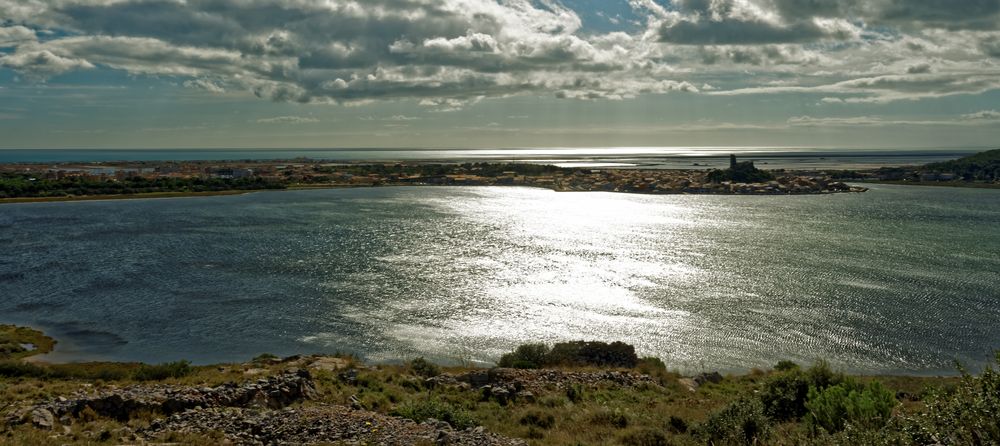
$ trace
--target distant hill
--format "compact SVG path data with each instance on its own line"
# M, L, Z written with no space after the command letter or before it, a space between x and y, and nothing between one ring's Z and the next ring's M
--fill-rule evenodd
M951 161L928 164L923 166L921 170L926 172L947 173L952 173L959 176L966 181L987 181L994 182L1000 180L1000 148L979 153Z

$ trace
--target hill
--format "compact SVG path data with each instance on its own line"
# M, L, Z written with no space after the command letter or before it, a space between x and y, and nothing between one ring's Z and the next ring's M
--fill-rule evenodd
M956 175L967 181L984 181L995 182L1000 180L1000 149L996 149L979 153L951 161L928 164L924 166L921 170L925 172L942 173L951 173Z
M994 415L1000 408L1000 375L988 367L981 375L946 378L847 376L820 362L807 369L785 360L770 370L725 376L714 372L688 377L669 371L658 359L637 357L633 347L623 343L572 342L553 345L525 344L500 360L513 368L476 369L438 366L420 358L398 365L370 365L350 357L261 355L249 363L193 366L186 362L157 365L114 363L42 364L0 359L0 437L11 444L102 444L158 442L193 445L336 444L494 445L498 446L588 444L637 446L650 445L733 445L930 444L945 439L944 444L996 444L1000 437Z

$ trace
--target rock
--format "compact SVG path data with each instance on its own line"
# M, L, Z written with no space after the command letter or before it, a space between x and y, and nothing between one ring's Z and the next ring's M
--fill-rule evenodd
M493 388L491 394L492 394L492 398L502 405L506 404L510 398L510 393L507 389L503 388Z
M678 383L685 387L691 392L695 392L699 386L699 384L696 380L689 378L678 378Z
M346 359L334 357L320 357L308 364L309 368L334 372L346 369L350 366L350 362Z
M694 379L699 385L703 385L707 382L715 384L719 383L723 380L723 376L718 372L713 372L709 373L703 373L698 375Z
M51 415L77 417L88 408L98 415L127 422L136 413L162 413L168 415L198 408L221 407L253 407L273 409L282 408L299 401L316 398L316 388L307 370L292 370L279 375L244 384L227 383L217 387L176 387L160 385L150 386L133 386L119 389L113 388L102 393L80 396L73 399L56 399L50 402L34 406L34 410L47 412Z
M517 399L524 402L529 403L534 403L536 399L534 394L529 391L521 391L516 394Z
M44 408L35 408L30 412L30 417L32 425L40 429L46 429L50 430L54 428L55 424L55 417L52 412Z

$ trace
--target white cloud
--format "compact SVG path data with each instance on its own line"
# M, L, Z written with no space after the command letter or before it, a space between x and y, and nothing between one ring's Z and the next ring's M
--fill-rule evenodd
M178 77L177 83L216 94L245 90L270 100L354 105L386 100L412 99L436 111L455 111L484 99L517 95L554 95L562 98L623 100L646 94L683 92L724 95L790 93L821 93L823 103L876 103L978 93L999 88L997 58L1000 53L1000 1L881 0L676 0L670 8L654 0L628 0L643 22L637 31L625 26L611 33L586 30L579 15L558 1L543 0L153 0L0 0L0 16L13 25L0 26L0 66L18 71L31 80L40 80L69 71L99 67L141 75Z
M279 116L277 117L257 119L256 122L263 124L298 124L315 123L320 122L320 120L312 117L288 116Z
M995 121L1000 120L1000 111L994 110L983 110L973 113L967 114L963 114L962 117L963 119L974 120L986 120Z
M37 39L35 32L30 29L23 26L14 26L10 27L0 27L0 48L16 46L26 43L35 42Z

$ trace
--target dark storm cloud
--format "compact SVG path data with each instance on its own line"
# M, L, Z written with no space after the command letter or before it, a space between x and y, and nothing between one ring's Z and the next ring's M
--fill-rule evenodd
M1000 36L996 36L985 39L979 43L979 47L982 52L991 57L996 58L1000 58Z
M874 17L880 21L905 25L909 24L954 29L996 29L1000 23L1000 0L889 0L879 4Z
M846 38L845 34L823 29L811 22L803 22L786 25L778 25L761 21L742 21L730 20L726 21L701 20L697 21L683 21L661 28L659 33L660 41L688 45L752 45L782 43L799 43L810 42L826 38Z

